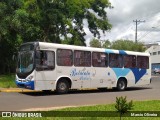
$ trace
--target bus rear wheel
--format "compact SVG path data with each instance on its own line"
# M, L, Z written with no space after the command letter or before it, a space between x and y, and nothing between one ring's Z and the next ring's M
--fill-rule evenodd
M125 79L119 79L117 83L117 90L122 91L124 91L126 89L127 85L127 83Z
M61 81L58 81L56 89L56 92L59 94L64 94L68 92L69 90L69 85L68 81L64 80L59 80Z

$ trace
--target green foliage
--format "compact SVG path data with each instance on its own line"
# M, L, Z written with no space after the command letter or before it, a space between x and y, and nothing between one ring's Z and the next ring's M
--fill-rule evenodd
M127 103L126 96L124 97L120 96L122 97L116 97L116 103L115 107L117 111L118 113L119 111L120 116L120 120L122 116L122 115L126 113L130 110L133 109L133 101L131 101Z
M22 13L18 11L21 7L23 3L22 2L21 0L1 0L0 5L0 7L3 9L0 9L0 18L1 16L0 23L0 59L0 69L1 67L0 73L3 73L13 71L15 71L10 68L15 68L15 63L16 62L12 61L12 55L16 52L18 48L21 43L20 36L16 33L18 32L17 28L21 26L21 22L20 24L19 19L17 16L18 12L19 14Z
M61 41L62 44L75 45L79 46L83 46L85 44L81 43L83 42L77 39L74 40L74 39L68 37L68 38L65 39Z
M11 74L7 75L0 75L0 88L9 88L12 87L10 88L16 87L15 80L15 75Z
M53 112L56 111L86 111L86 113L87 115L87 111L104 111L102 112L106 111L106 114L109 110L109 112L114 110L114 104L108 104L104 105L105 104L101 105L88 106L76 107L70 107L57 110L53 110ZM70 119L75 120L107 120L105 119L110 120L119 120L119 118L117 117L85 117L81 116L83 117L50 117L34 118L23 118L25 120L72 120ZM160 100L151 100L149 101L136 101L134 102L135 108L134 110L137 111L147 111L147 112L152 110L155 111L159 111L160 109L160 107L156 107L159 106L160 106ZM159 120L159 117L125 117L122 119L127 120L152 120L150 119L155 120ZM1 120L15 120L19 119L17 120L22 120L22 118L15 117L16 118L7 118L9 119L5 118L1 118ZM38 112L40 111L36 111L34 112Z
M136 43L130 40L118 40L113 42L112 43L111 47L112 49L125 50L133 51L144 52L145 50L144 46L143 48L143 43L137 42L139 43Z
M11 69L15 68L15 62L12 61L12 54L16 53L21 43L25 42L36 41L36 40L49 42L60 43L67 42L61 40L61 38L68 39L67 35L69 34L73 35L67 43L77 45L85 46L85 41L84 37L86 34L84 30L84 25L83 20L86 19L88 23L89 29L95 36L100 37L99 28L104 32L111 29L111 24L109 23L105 9L107 8L111 8L111 4L110 4L109 0L1 0L0 3L0 18L1 16L0 23L0 58L4 59L0 59L0 74L12 71L15 71Z
M101 42L99 40L95 39L94 39L90 41L90 46L93 47L101 48Z
M82 41L77 43L85 45L85 41L84 37L86 34L83 28L84 24L83 23L83 19L87 19L87 20L89 24L89 29L96 37L96 35L100 37L100 35L98 29L100 29L104 31L110 30L111 29L111 25L109 23L106 15L106 11L103 9L111 6L111 5L108 0L103 1L99 0L52 0L54 1L48 0L39 0L37 3L37 0L26 0L25 2L24 0L24 5L23 9L29 14L29 19L27 23L27 24L32 25L31 27L35 29L32 32L37 38L43 41L53 42L60 43L61 41L61 36L65 37L65 39L67 38L67 34L72 34L71 40L78 40ZM94 13L90 12L91 8L92 9ZM96 14L96 13L98 13L99 19ZM40 34L35 34L36 32ZM31 38L33 38L32 35ZM29 35L31 34L26 34Z
M104 48L110 48L111 46L111 42L109 40L105 40L104 44L101 46Z
M105 43L101 44L100 40L96 39L94 39L90 41L90 46L93 47L102 48L100 47L105 48L113 49L122 50L135 51L139 52L143 52L147 49L144 47L144 44L140 42L136 43L134 41L128 40L118 40L111 42L108 40L104 40L104 42Z

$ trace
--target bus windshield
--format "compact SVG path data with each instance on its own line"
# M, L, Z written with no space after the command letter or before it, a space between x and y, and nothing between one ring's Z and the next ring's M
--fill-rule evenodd
M28 73L32 71L33 69L33 60L34 52L32 51L21 51L23 52L19 52L18 59L18 63L17 68L16 72L17 70L17 73Z
M27 44L29 43L25 44L24 44L20 47L18 57L18 62L16 71L18 76L18 77L22 78L26 78L34 69L34 49L35 45L32 43Z

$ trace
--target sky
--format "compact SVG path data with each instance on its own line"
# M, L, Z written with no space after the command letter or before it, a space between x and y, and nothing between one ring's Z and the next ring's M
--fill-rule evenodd
M135 40L135 30L136 26L134 21L133 23L133 20L139 20L144 21L145 19L145 22L138 23L137 38L139 42L148 43L153 43L157 41L160 41L160 0L109 0L114 8L112 9L107 9L107 16L109 20L109 21L112 25L112 29L104 34L101 34L101 40L107 40L114 41L120 39L124 39ZM85 25L85 32L88 34L85 36L86 40L87 46L89 45L89 41L94 38L93 37L93 36L88 30L86 21L84 21Z

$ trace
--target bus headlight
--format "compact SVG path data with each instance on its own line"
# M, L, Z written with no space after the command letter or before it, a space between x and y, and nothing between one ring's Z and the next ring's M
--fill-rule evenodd
M32 80L33 78L33 76L29 76L27 79L28 82Z
M18 80L19 79L16 74L15 79Z

